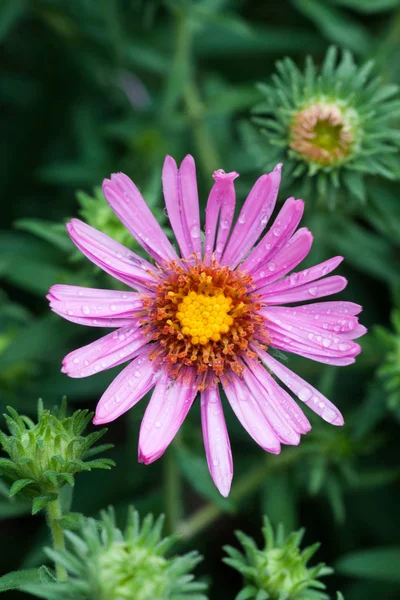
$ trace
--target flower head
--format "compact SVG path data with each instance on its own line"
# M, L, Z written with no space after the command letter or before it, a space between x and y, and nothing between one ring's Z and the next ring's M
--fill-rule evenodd
M363 174L374 174L393 179L400 175L400 163L398 156L399 134L393 127L393 123L400 113L400 102L393 98L398 92L397 86L381 84L380 80L370 75L374 64L370 62L359 68L354 64L351 54L345 51L339 62L336 48L330 48L319 72L310 57L303 72L288 58L277 63L277 73L270 84L260 84L259 88L265 98L256 108L254 121L259 124L267 142L258 153L262 155L263 166L268 167L283 159L288 170L286 184L298 178L301 187L307 185L311 194L323 202L334 203L338 189L343 196L343 187L349 195L363 201L365 194Z
M147 464L159 458L177 433L198 393L200 398L203 435L209 469L216 485L223 495L229 494L233 471L230 445L220 394L221 385L237 418L257 443L268 452L279 453L281 444L297 444L310 427L309 421L292 397L271 376L270 371L305 404L330 424L343 425L343 417L327 398L271 356L269 348L292 352L323 363L341 366L353 363L361 347L352 340L366 333L356 317L362 307L349 302L316 302L319 298L342 291L348 282L341 276L325 277L341 263L343 257L336 257L314 267L291 273L309 253L313 237L305 227L296 230L303 213L303 201L291 198L286 201L269 230L264 231L274 209L281 176L281 164L254 184L234 224L235 200L234 180L239 174L216 171L206 210L204 243L202 237L194 159L187 155L179 170L171 156L165 159L162 178L167 211L180 251L180 256L167 238L132 181L120 172L104 182L103 189L108 202L122 222L153 259L152 264L100 232L73 218L67 230L75 244L91 261L136 291L126 292L54 285L48 296L52 310L69 320L82 325L117 328L114 332L65 356L62 370L71 377L85 377L128 361L129 365L117 376L98 403L94 422L98 424L114 420L136 404L150 389L155 388L140 427L139 460Z
M110 508L107 512L103 512L100 520L87 519L79 533L65 532L68 546L66 550L56 551L48 549L47 552L52 559L66 568L70 579L66 582L36 584L23 588L42 598L80 598L84 600L120 600L124 599L147 600L206 600L204 583L196 582L191 572L201 559L197 552L191 552L181 556L168 557L166 554L176 540L172 537L162 538L163 517L159 517L154 524L152 515L148 515L141 525L138 513L131 508L129 512L127 525L124 533L116 527L114 511Z
M56 498L57 490L67 484L74 485L74 475L79 472L99 468L109 469L115 463L109 459L92 459L90 457L110 446L92 447L104 435L106 429L94 432L86 436L81 435L94 415L86 410L78 410L70 417L66 417L66 402L64 401L60 409L52 412L44 409L40 399L38 405L38 420L36 424L28 416L20 415L12 407L8 408L10 415L4 415L11 435L0 432L0 445L10 458L0 458L0 472L12 484L9 492L11 497L20 492L34 500L33 507L34 514Z
M317 600L327 600L328 596L320 590L326 587L317 579L330 574L334 571L322 563L310 568L307 564L319 547L318 543L301 551L300 544L304 534L304 530L300 530L285 537L282 527L278 528L276 536L269 521L265 517L263 531L265 543L264 548L259 549L253 539L241 532L237 532L236 534L245 551L244 555L231 546L224 547L229 557L223 560L242 574L245 580L246 586L239 596L249 600L259 598L271 600L303 600L308 597Z

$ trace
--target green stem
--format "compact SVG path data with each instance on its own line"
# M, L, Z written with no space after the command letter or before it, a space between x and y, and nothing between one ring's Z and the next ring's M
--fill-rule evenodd
M201 99L199 91L193 79L185 88L183 97L188 115L192 122L192 126L193 134L203 171L206 177L210 177L213 171L217 169L221 166L221 162L211 137L204 117L205 111L205 107Z
M185 10L176 10L175 16L176 30L176 39L175 50L171 69L166 84L161 111L161 122L168 124L171 115L181 98L184 103L186 112L191 123L193 136L203 172L208 179L213 171L219 168L221 164L217 151L214 145L205 120L206 109L196 84L191 50L192 42L192 33L189 16Z
M47 505L47 521L51 532L54 550L57 551L64 550L65 546L63 530L61 526L57 522L58 519L62 517L62 511L59 497ZM55 566L57 579L61 582L68 580L67 571L63 566L56 563Z
M165 457L165 499L166 529L168 534L175 533L177 529L182 513L181 488L181 481L179 472L176 461L175 455L172 448L170 448Z
M303 453L301 449L286 450L282 455L268 459L264 462L243 476L233 487L231 493L231 499L239 503L243 498L257 490L263 482L266 476L279 469L285 468L298 460ZM224 513L223 509L218 505L210 503L200 509L179 526L178 533L186 540L195 536L208 527Z

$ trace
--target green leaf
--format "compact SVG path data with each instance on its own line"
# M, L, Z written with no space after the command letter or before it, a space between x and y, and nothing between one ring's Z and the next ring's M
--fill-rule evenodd
M20 219L13 224L17 229L31 233L55 246L64 252L71 253L73 246L64 226L64 225L40 219Z
M336 566L339 571L346 575L357 577L389 582L400 583L400 547L382 547L380 548L356 552L346 555L339 560Z
M85 520L85 518L81 513L71 512L56 520L58 524L60 524L63 529L74 530L79 530L82 526Z
M36 497L33 501L32 506L32 515L34 515L41 511L44 508L51 502L57 499L57 495L55 494L50 494L48 495L44 495Z
M313 22L320 31L325 35L327 39L339 45L358 53L367 54L371 44L370 36L367 30L359 21L352 18L346 13L339 10L319 0L292 0L292 2L299 11Z
M45 573L42 568L38 569L31 569L16 571L12 572L0 577L0 592L3 592L13 590L20 590L24 585L41 583L43 582L44 574Z
M9 492L9 496L12 497L25 488L25 487L34 482L32 479L20 479L16 481L12 484L12 485Z
M345 256L348 261L352 263L354 267L376 278L392 285L400 285L400 273L397 259L390 243L383 238L354 223L349 222L344 219L338 219L330 224L330 231L329 240L334 250Z
M351 9L366 13L372 13L390 10L400 5L400 0L328 0L332 3L337 5L341 5Z

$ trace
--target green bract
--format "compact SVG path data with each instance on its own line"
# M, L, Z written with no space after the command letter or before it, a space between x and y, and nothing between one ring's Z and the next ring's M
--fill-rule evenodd
M305 600L324 600L330 598L321 591L326 587L317 578L331 574L333 570L321 563L313 567L307 567L307 563L319 547L318 543L301 551L299 547L305 530L292 533L286 537L282 527L278 527L276 537L268 518L265 517L263 531L265 545L263 549L259 549L253 539L241 532L236 534L245 551L244 555L232 546L224 547L229 557L224 559L226 563L237 570L243 575L245 586L235 600Z
M0 458L0 472L11 485L9 493L11 497L20 492L34 499L33 512L37 512L57 497L58 490L66 484L74 485L74 475L79 472L99 468L109 469L115 463L109 459L98 459L90 460L92 456L108 449L111 445L93 446L108 430L103 429L84 436L82 434L94 415L87 410L78 410L70 417L66 417L66 401L63 400L61 407L52 412L43 408L43 403L39 399L37 424L25 415L19 415L15 409L8 407L9 415L4 415L11 435L0 432L0 445L9 458Z
M116 527L114 511L110 508L107 512L103 512L100 520L88 519L78 534L69 531L65 532L68 548L58 552L48 549L47 553L55 562L64 566L69 574L68 583L51 583L25 588L29 592L40 597L49 599L102 600L207 600L203 592L207 586L203 583L194 581L194 577L190 572L201 559L197 552L191 552L182 556L166 557L165 555L175 541L173 537L162 538L163 517L159 517L154 524L152 515L147 515L141 526L138 513L130 507L126 529L124 533Z
M371 75L374 64L371 60L361 67L356 66L350 52L344 51L339 61L337 49L332 47L328 51L320 70L316 66L309 56L303 73L289 57L277 62L277 71L270 84L258 84L264 99L255 109L254 122L261 126L262 139L252 140L257 146L257 153L262 167L269 171L278 162L284 162L285 170L284 185L289 185L298 179L299 187L298 192L308 198L315 197L321 202L334 206L336 199L345 195L361 200L365 199L364 175L379 175L392 180L400 175L400 162L398 153L400 131L392 126L400 114L400 100L396 96L399 88L395 85L382 85L380 78Z

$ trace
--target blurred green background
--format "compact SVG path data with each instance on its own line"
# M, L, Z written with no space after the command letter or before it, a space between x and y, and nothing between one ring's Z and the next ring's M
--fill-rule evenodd
M123 171L132 177L168 233L161 195L161 166L166 152L180 161L188 152L196 158L201 201L204 208L214 168L241 172L236 188L239 204L260 172L242 133L242 125L250 121L251 108L261 100L255 84L270 78L276 60L288 55L301 66L309 53L319 65L329 45L350 49L359 63L373 57L385 83L399 83L400 0L283 0L274 3L255 0L116 0L0 0L1 189L0 256L0 413L9 404L28 414L34 413L39 395L51 407L65 394L72 406L92 408L117 370L82 380L69 379L59 372L64 354L96 338L97 332L64 321L49 311L44 295L54 282L109 287L115 284L78 255L63 228L67 219L77 215L126 243L134 245L111 215L96 188L111 172ZM313 263L339 252L347 259L340 270L351 282L341 297L364 305L362 320L370 332L361 342L364 350L355 365L341 370L290 356L288 365L315 385L340 407L347 425L340 430L313 419L314 428L298 448L284 448L281 457L265 457L226 410L235 464L234 492L227 501L219 497L209 478L202 445L199 412L194 406L176 444L160 461L148 467L137 464L138 431L146 400L110 427L105 441L116 443L111 455L118 464L112 471L79 475L72 509L92 516L112 502L121 513L130 502L142 513L165 511L164 478L171 460L179 465L184 521L181 549L198 548L206 558L197 570L210 580L210 598L234 598L241 586L239 575L221 562L223 543L236 544L233 531L238 527L259 540L262 515L267 512L273 523L283 522L289 531L301 525L307 528L306 542L322 542L317 558L338 569L326 581L331 597L340 589L347 600L400 599L399 486L398 442L400 415L400 330L394 331L390 316L399 306L400 198L398 184L370 178L367 203L350 212L343 206L334 211L307 209L305 221L316 237L309 261ZM29 504L9 500L0 486L0 534L1 572L43 564L42 545L48 543L43 517L29 517ZM262 473L248 493L242 493L240 484L252 468ZM208 528L195 528L203 515L211 516ZM5 597L23 597L18 592Z

